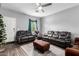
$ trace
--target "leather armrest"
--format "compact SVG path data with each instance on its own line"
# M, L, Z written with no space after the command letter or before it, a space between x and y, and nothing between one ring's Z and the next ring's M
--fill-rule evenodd
M79 50L74 48L66 48L65 53L66 56L79 56Z

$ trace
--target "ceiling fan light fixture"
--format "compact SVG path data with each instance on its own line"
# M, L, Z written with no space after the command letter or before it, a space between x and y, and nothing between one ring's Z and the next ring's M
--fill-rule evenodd
M39 10L37 8L36 12L43 12L44 14L45 11L43 9Z
M42 3L36 3L37 6L36 11L37 12L44 12L43 8L41 4Z
M39 4L41 3L36 3L37 6L41 5Z
M43 9L41 5L39 8L38 6L38 10L42 10Z

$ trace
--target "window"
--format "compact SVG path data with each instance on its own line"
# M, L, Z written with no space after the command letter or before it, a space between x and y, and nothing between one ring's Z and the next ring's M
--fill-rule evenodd
M37 25L37 20L33 20L29 19L29 31L33 33L38 30Z

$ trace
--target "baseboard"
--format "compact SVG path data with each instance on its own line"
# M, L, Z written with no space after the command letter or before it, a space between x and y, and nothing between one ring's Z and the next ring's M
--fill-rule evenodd
M16 42L14 41L10 41L12 42L6 42L6 44L11 44Z

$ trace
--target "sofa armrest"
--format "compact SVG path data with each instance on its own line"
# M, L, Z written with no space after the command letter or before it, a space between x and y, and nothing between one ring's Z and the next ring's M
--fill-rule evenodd
M68 56L79 56L79 50L74 48L66 48L65 51L65 55Z

